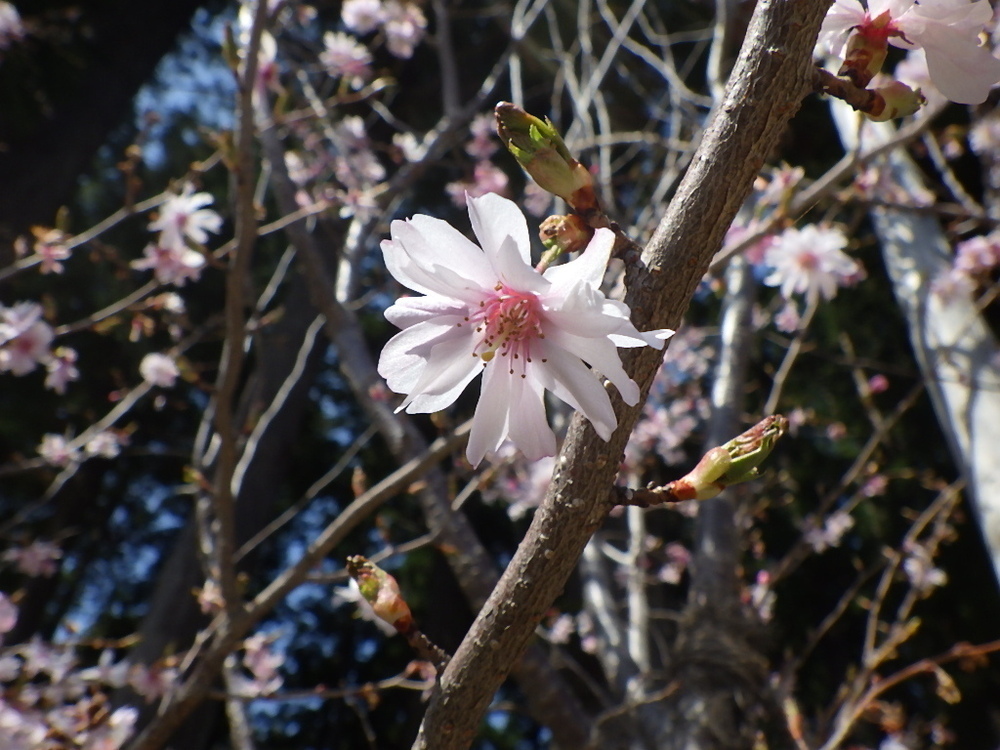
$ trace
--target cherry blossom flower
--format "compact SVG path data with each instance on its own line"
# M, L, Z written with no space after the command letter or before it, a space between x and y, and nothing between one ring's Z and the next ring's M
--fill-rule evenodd
M383 23L383 28L387 37L386 45L391 54L399 58L408 59L412 56L416 46L422 41L427 24L427 20L419 6L413 2L402 2L398 0L388 0L384 6L385 19Z
M4 1L0 1L0 50L8 49L12 43L22 40L26 34L19 14L17 10L11 3Z
M820 553L827 549L839 546L844 534L854 526L854 519L849 513L842 511L837 511L825 519L822 527L818 527L812 519L807 525L804 535L804 540L815 552Z
M121 449L121 443L117 434L109 430L103 430L94 435L84 446L85 453L89 456L100 457L110 459L117 457Z
M159 244L174 247L183 246L187 238L201 245L208 240L208 233L219 233L222 222L221 216L213 210L204 207L214 202L213 196L206 192L195 193L192 185L188 183L181 194L171 196L160 206L158 217L147 226L152 231L161 231L161 238Z
M26 546L7 549L2 556L3 560L14 563L20 572L30 577L51 577L57 570L56 561L62 557L62 549L54 543L42 540L37 540Z
M473 179L469 181L462 180L450 183L445 187L455 206L465 207L469 197L479 197L488 193L505 194L509 179L504 172L489 161L479 161L474 168Z
M771 273L764 279L764 283L771 286L780 286L782 295L787 299L796 293L804 293L811 296L818 293L828 300L834 297L839 286L851 283L861 276L862 270L858 263L842 252L847 243L847 238L839 229L809 225L802 229L792 228L785 230L765 252L764 263L772 268Z
M206 261L202 254L182 244L165 244L159 242L149 244L144 250L144 258L132 261L130 266L138 270L153 270L157 281L163 284L185 285L188 280L198 280Z
M78 459L78 450L70 445L66 438L60 435L50 433L43 436L42 440L37 449L39 456L51 466L64 467Z
M869 0L867 8L857 0L837 0L824 21L819 40L833 55L840 55L852 30L872 40L880 40L904 49L923 48L926 53L928 70L932 81L945 97L958 103L975 104L985 101L991 87L1000 80L1000 61L985 48L980 46L978 36L993 17L989 0L922 0Z
M906 542L903 549L908 553L903 563L903 568L911 584L918 593L926 595L935 588L945 585L948 579L946 573L933 565L931 554L926 548L911 542Z
M65 394L68 383L79 379L79 371L76 366L77 352L71 348L59 346L53 351L51 358L47 360L46 365L48 372L44 383L45 387L61 395Z
M0 592L0 636L11 631L16 624L18 613L18 607L2 592Z
M364 35L373 31L385 21L385 15L380 0L344 0L341 10L341 17L346 28L358 34Z
M35 237L34 250L41 260L40 273L45 274L52 272L62 273L64 268L61 262L68 259L72 254L67 242L70 237L60 230L35 227L31 230Z
M371 68L372 58L370 52L351 35L341 32L327 32L324 36L324 42L325 48L319 58L330 76L336 78L342 78L354 89L361 88L371 76Z
M529 265L530 243L526 219L514 203L494 194L469 199L469 212L481 249L444 221L423 215L391 223L391 240L382 241L382 250L388 270L401 284L425 296L401 298L385 312L388 320L403 330L388 342L380 356L379 371L393 391L407 395L399 409L409 412L436 412L450 405L479 373L484 377L467 450L468 461L475 466L487 455L494 455L507 438L531 461L556 452L556 437L547 423L543 398L546 389L585 415L601 438L607 441L618 424L609 397L592 366L618 389L626 403L636 404L640 389L623 369L616 347L661 346L672 331L639 332L632 324L626 304L607 299L599 289L615 239L611 230L598 230L585 251L574 260L539 273Z
M145 381L153 385L167 388L173 387L179 374L179 370L172 357L158 353L150 353L145 356L139 366L140 373Z
M41 319L43 310L40 304L32 302L20 302L9 308L0 305L0 372L8 371L17 376L24 375L35 370L39 363L47 362L51 355L49 347L54 337L54 333L51 327Z

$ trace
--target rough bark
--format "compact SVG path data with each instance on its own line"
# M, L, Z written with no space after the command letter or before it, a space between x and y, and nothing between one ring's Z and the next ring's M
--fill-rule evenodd
M750 190L752 181L810 87L812 50L828 0L771 1L759 3L725 97L666 213L643 256L644 267L629 269L627 299L639 329L676 327L727 228ZM414 748L455 749L469 747L491 698L531 638L537 623L563 588L591 534L601 525L609 509L609 492L628 436L638 416L640 405L628 407L612 395L620 426L608 443L603 442L581 416L574 416L547 496L518 551L452 660L430 705ZM661 353L645 349L625 358L626 367L646 394L662 358Z

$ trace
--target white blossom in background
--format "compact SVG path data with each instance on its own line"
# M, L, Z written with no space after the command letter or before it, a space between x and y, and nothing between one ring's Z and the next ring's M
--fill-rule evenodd
M109 430L104 430L94 435L84 446L84 450L86 455L111 459L119 455L121 448L120 440L117 434Z
M861 265L841 251L847 244L847 238L840 229L807 224L803 229L789 228L777 237L764 254L763 263L772 269L763 282L770 286L780 287L782 296L789 300L793 294L821 295L829 301L836 295L838 287L855 282L862 274Z
M942 586L947 582L947 574L935 566L929 551L924 547L914 543L907 542L903 547L907 555L903 562L903 569L912 586L921 594L925 595L935 588Z
M383 23L386 17L382 7L381 0L344 0L341 10L341 18L347 28L355 33L363 35L373 32Z
M374 623L383 634L390 636L397 634L395 627L381 619L375 612L373 607L364 597L359 589L355 580L351 579L348 586L334 587L333 592L332 602L335 607L347 604L356 607L358 616L362 619Z
M65 394L68 383L79 379L79 371L76 366L77 356L76 351L70 348L61 346L52 351L51 356L46 362L47 375L44 383L45 387L61 395Z
M403 285L424 296L401 298L385 312L388 320L402 329L382 350L378 368L391 390L407 395L399 409L412 413L434 413L452 404L475 377L484 375L467 450L468 462L477 466L486 455L494 456L508 438L530 461L555 454L556 438L547 422L543 398L546 389L585 415L601 438L607 441L618 424L608 395L595 370L610 381L630 405L639 401L639 388L624 370L616 347L662 346L671 331L638 332L632 324L626 304L606 298L599 288L615 241L611 230L599 230L578 258L540 273L530 265L530 241L525 217L514 203L494 194L469 199L469 214L482 249L442 220L422 215L391 224L391 239L381 242L387 270Z
M804 535L805 542L817 553L821 553L830 548L834 548L839 546L843 537L854 525L854 519L849 513L842 511L837 511L826 518L822 526L818 527L813 519L808 522Z
M63 553L58 545L48 541L37 540L26 546L16 547L5 550L2 556L2 560L15 564L19 572L31 577L50 577L55 574L57 570L56 561L62 558Z
M181 194L170 196L159 208L157 218L148 225L149 231L159 231L161 235L159 244L169 246L183 246L188 239L200 244L207 242L209 233L217 233L221 230L222 218L216 211L205 207L214 202L213 196L206 192L195 193L192 185L188 182Z
M391 54L399 58L408 59L413 55L416 46L422 41L426 31L427 21L420 7L414 2L402 2L398 0L388 0L383 6L384 15L383 28L387 37L386 45Z
M131 267L138 270L152 270L158 282L164 284L185 285L188 280L197 281L206 262L202 254L184 245L150 243L144 250L144 258L132 261Z
M330 76L334 78L342 78L354 89L360 88L370 79L372 58L370 52L351 35L341 32L327 32L324 36L324 49L320 54L319 60Z
M9 2L0 0L0 51L9 48L13 42L17 42L23 39L25 35L25 31L19 14L16 8Z
M43 306L34 302L20 302L10 307L0 306L0 372L10 372L17 376L25 375L35 370L38 364L46 362L51 356L50 345L55 336L52 327L42 320Z
M77 460L79 456L78 450L72 447L65 437L57 434L50 433L43 436L42 440L37 449L38 455L50 465L57 467L64 467Z
M41 274L54 273L62 273L64 269L62 262L70 257L72 252L68 245L69 236L57 229L42 229L36 228L32 230L35 235L34 251L41 261L40 270Z
M168 388L173 387L179 374L179 370L173 358L160 353L151 353L144 356L139 367L140 373L144 380L152 385Z
M2 643L2 635L9 632L15 627L18 615L18 608L5 593L0 592L0 643Z
M840 56L851 33L856 31L872 38L884 39L894 46L909 50L921 48L925 51L929 75L939 91L951 101L977 105L985 100L991 87L1000 80L1000 61L987 48L980 46L979 35L991 20L993 13L989 0L921 0L869 0L867 7L857 0L836 0L825 19L819 37L819 45L835 56Z

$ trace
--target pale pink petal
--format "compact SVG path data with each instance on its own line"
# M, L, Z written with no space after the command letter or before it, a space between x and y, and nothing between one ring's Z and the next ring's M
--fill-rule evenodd
M510 410L516 414L518 418L509 420L509 438L529 461L534 461L546 456L552 456L556 451L556 437L547 423L544 402L544 389L535 377L509 376L511 381L510 388Z
M608 229L601 228L597 230L585 249L578 257L564 264L551 267L545 271L544 276L558 288L569 288L581 280L595 288L599 287L604 277L615 240L614 233Z
M484 373L481 393L475 412L466 453L468 461L474 466L478 465L486 455L495 453L503 442L508 432L509 409L510 405L509 396L511 377L505 369L490 366Z
M426 359L426 364L410 394L400 407L405 408L408 413L431 413L445 408L453 403L467 386L483 369L482 360L472 355L468 337L464 336L443 341L432 347Z
M610 399L596 375L577 358L560 349L546 345L545 387L553 392L556 396L584 414L593 425L598 435L607 441L617 426L617 419L611 406Z
M615 345L607 338L589 338L573 335L557 328L548 334L549 342L578 357L607 378L619 391L624 401L630 405L637 404L640 394L637 384L630 378L623 368Z
M494 193L488 193L479 197L469 197L468 202L469 214L473 229L487 257L497 257L507 236L512 238L523 263L530 264L530 240L525 217L515 203Z
M468 307L453 299L432 295L422 297L401 297L383 313L387 320L398 327L404 329L423 321L442 316L454 316L456 324L462 322Z

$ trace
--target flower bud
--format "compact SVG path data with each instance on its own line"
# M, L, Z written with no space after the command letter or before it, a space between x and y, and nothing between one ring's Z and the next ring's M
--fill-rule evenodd
M549 250L558 250L559 254L579 251L584 249L590 241L594 234L594 229L587 224L581 217L575 214L549 216L540 225L539 235L544 246Z
M596 206L596 197L593 190L593 181L588 169L573 158L560 135L548 120L542 120L509 103L501 102L496 105L495 112L498 134L511 153L540 187L564 199L576 210L581 211Z
M915 90L900 82L894 81L888 85L876 88L873 92L875 96L870 109L864 112L870 120L882 122L914 114L920 107L926 101L919 89Z
M346 559L348 572L356 582L362 595L371 606L378 617L404 634L412 630L414 626L413 619L409 608L402 596L397 582L392 576L362 556L352 556Z
M873 20L863 28L855 29L851 34L846 45L844 63L838 72L839 76L847 77L860 88L866 88L876 74L880 72L887 56L889 31L888 27L892 19L887 11Z

